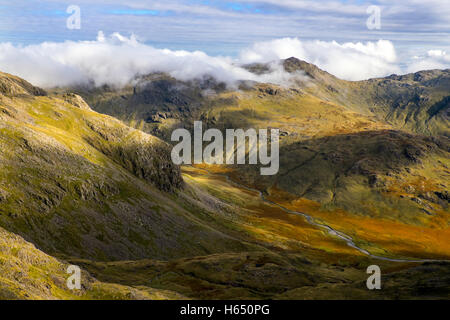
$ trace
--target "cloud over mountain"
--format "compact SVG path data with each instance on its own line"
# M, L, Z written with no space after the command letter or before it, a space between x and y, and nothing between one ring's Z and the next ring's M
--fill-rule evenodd
M200 51L174 51L166 49L160 49L138 42L134 36L128 38L116 33L106 38L100 31L96 41L68 41L60 43L51 43L47 42L37 45L31 45L23 47L17 47L7 43L0 44L0 70L18 75L33 83L44 87L63 86L92 81L97 85L107 84L121 86L132 80L136 75L154 72L166 72L181 80L200 79L205 76L211 76L228 84L232 84L239 80L258 80L259 77L236 65L234 60L228 57L212 57ZM279 73L274 70L273 79L266 77L266 80L277 82L283 80Z
M414 57L413 63L408 67L408 72L416 72L421 70L438 69L445 69L450 68L450 54L445 51L441 50L429 50L425 56L418 56Z
M7 43L0 43L0 70L20 76L37 85L44 87L65 86L84 83L91 81L98 86L105 84L121 86L131 81L136 75L157 72L165 72L180 80L191 80L211 76L232 86L239 80L249 80L282 84L288 83L293 76L283 72L277 61L293 56L315 64L321 68L341 78L349 80L360 80L402 72L397 64L396 52L393 44L389 41L381 40L377 42L357 43L343 43L319 41L302 41L296 38L286 38L257 43L241 52L238 58L219 56L210 56L201 51L191 51L160 49L140 42L133 36L125 37L116 32L107 37L100 31L95 41L83 41L45 42L37 45L17 46ZM257 62L270 63L272 72L262 75L256 75L246 70L242 65ZM443 52L443 57L432 56L428 59L440 59L445 62L448 57Z
M380 40L377 42L357 43L348 43L340 44L334 41L330 42L320 41L302 41L296 38L286 38L265 42L255 43L251 48L245 49L241 54L241 60L248 62L264 62L279 59L284 59L293 56L314 64L338 77L348 80L361 80L400 72L399 68L396 64L397 60L394 46L390 41Z

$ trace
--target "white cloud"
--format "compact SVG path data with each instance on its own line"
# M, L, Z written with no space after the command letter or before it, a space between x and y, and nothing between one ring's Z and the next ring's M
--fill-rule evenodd
M442 69L450 69L450 54L445 51L441 50L429 50L425 56L415 56L413 63L410 64L408 68L408 72L412 72L411 73L423 70Z
M249 80L282 84L288 83L294 75L290 75L282 71L280 66L272 64L271 73L259 76L252 73L239 66L239 62L229 57L212 57L201 51L190 52L179 50L158 49L138 42L134 36L128 38L116 33L107 37L100 31L96 41L86 41L54 43L47 42L42 44L17 47L7 43L0 44L0 70L20 76L36 85L44 87L67 86L92 81L98 86L105 84L122 86L132 81L135 76L147 74L154 72L165 72L180 80L201 79L205 76L211 76L232 86L236 84L238 80Z
M121 86L131 81L136 75L157 72L165 72L180 80L200 79L206 76L211 76L230 85L235 85L238 80L249 80L285 84L300 75L289 75L275 62L293 56L311 63L341 78L349 80L360 80L402 72L397 64L397 58L394 46L390 41L381 40L377 42L357 43L343 43L319 41L302 41L296 38L287 38L257 43L241 52L238 58L210 56L200 51L177 51L166 49L158 49L140 42L133 36L128 38L116 33L107 37L100 31L95 41L68 41L59 43L47 42L36 45L17 46L7 43L0 43L0 70L20 76L34 84L43 87L66 86L92 81L99 86L105 84ZM271 62L271 73L259 76L251 73L240 66L255 62ZM431 51L427 59L443 65L449 61L449 56L443 51Z
M224 82L231 83L242 78L251 78L253 74L233 65L231 58L211 57L200 51L193 52L164 50L155 48L138 42L133 36L128 38L116 33L107 38L100 32L96 41L68 41L61 43L45 43L20 47L16 47L10 44L0 44L0 70L18 75L35 84L43 87L64 86L85 82L92 80L97 85L109 84L121 86L127 83L139 74L147 74L153 72L166 72L181 80L188 80L201 77L206 74L211 75Z
M396 53L394 46L390 41L381 40L377 42L357 43L348 43L340 44L334 41L330 42L318 41L304 41L294 38L285 38L266 42L256 43L252 47L245 50L241 53L241 60L249 62L255 61L264 62L288 58L293 56L306 61L312 63L338 77L348 80L359 80L384 76L394 73L399 73L400 69L396 64L397 60Z

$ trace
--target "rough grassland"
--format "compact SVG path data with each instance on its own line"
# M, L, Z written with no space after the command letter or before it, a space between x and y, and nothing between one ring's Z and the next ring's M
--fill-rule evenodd
M50 95L15 77L0 73L0 297L12 299L219 299L361 298L370 299L420 298L448 298L448 263L396 263L368 258L339 239L308 223L301 217L287 213L261 200L257 193L231 183L223 177L194 168L179 168L171 164L168 145L159 139L132 128L113 118L93 112L82 98L73 94ZM174 127L191 123L193 119L202 119L207 125L221 128L278 127L282 130L282 170L279 176L262 178L257 173L259 168L243 167L218 168L234 180L261 189L266 197L300 211L304 211L353 236L359 245L379 254L394 256L446 258L449 253L444 241L448 236L448 142L445 137L429 137L398 128L374 115L367 114L355 104L345 105L330 93L347 85L309 66L303 66L311 78L328 81L327 86L288 88L259 84L231 93L214 83L217 94L203 101L202 89L188 87L182 92L173 89L174 80L160 75L148 87L126 93L123 98L112 91L94 90L102 95L102 107L107 108L109 102L127 100L127 113L136 101L139 108L131 120L134 126L166 138ZM365 286L366 268L372 264L381 265L386 291L369 293ZM83 267L83 289L79 292L67 291L65 269L70 262ZM431 109L434 118L443 117L442 104ZM150 103L159 114L145 114L145 109ZM157 109L164 105L170 110Z

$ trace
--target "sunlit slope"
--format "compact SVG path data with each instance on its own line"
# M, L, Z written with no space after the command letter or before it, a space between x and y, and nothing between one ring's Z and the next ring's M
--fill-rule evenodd
M334 225L338 229L353 234L363 242L378 243L375 251L386 255L386 251L404 256L427 257L449 257L450 249L442 239L448 238L450 162L450 140L444 136L431 137L393 129L389 124L355 112L330 102L323 101L312 95L260 84L255 90L231 94L236 102L232 105L213 108L205 112L204 119L213 119L209 126L223 128L232 127L279 128L282 134L280 142L280 170L277 175L262 177L257 166L235 166L229 168L228 173L235 181L255 187L274 199L304 199L315 203L313 213ZM296 211L308 210L309 206L296 205ZM418 228L424 238L417 238ZM389 236L384 237L379 233L384 230Z
M344 265L366 263L363 256L340 240L308 224L300 217L286 216L274 207L266 206L252 192L246 195L226 182L208 181L195 170L184 172L184 183L179 169L171 164L168 154L169 147L159 139L126 126L113 118L93 112L81 98L72 94L49 96L39 89L20 89L23 82L15 90L2 90L1 101L0 140L2 145L0 222L7 231L1 234L3 267L2 297L38 299L117 298L146 299L193 297L208 297L210 287L218 290L213 297L270 297L285 290L328 281L326 264L323 269L324 276L312 279L310 258L316 264L341 261ZM87 268L100 282L85 274L84 290L79 292L68 291L65 285L67 263L62 260L70 260ZM138 259L149 259L165 270L148 268L144 276L134 268L145 263ZM206 270L222 264L223 272L233 276L220 280ZM181 259L181 266L190 261L203 265L198 271L173 266L176 259ZM109 266L116 266L111 260L118 261L117 266L130 266L111 275ZM274 280L269 283L259 283L258 275L262 272ZM238 196L230 200L221 198L228 191ZM291 252L288 256L281 257L271 251L285 251ZM9 84L13 77L2 74L2 81ZM243 282L243 289L235 289L238 282ZM19 234L41 250L11 232ZM255 265L249 271L246 261ZM287 276L278 282L280 272ZM211 183L216 185L215 191L207 186ZM350 268L350 272L358 274L359 270ZM97 271L96 265L106 266ZM45 254L55 255L61 261ZM35 88L26 83L26 88Z
M262 201L256 193L236 186L221 176L209 174L193 168L184 168L184 185L179 170L171 165L168 146L158 139L128 127L112 118L94 113L75 95L36 96L44 92L28 89L19 93L4 92L2 99L5 149L5 181L21 190L13 191L2 185L2 200L16 216L2 215L3 227L25 236L47 252L72 257L101 281L139 288L167 289L191 298L275 298L328 297L327 290L338 296L339 291L353 297L367 297L364 280L367 265L383 262L369 259L340 240L309 224L301 216L291 215ZM390 98L381 104L383 92L365 82L355 83L345 82L302 62L302 69L312 81L285 87L268 84L245 84L238 90L230 91L214 83L182 83L164 75L149 76L139 87L86 89L80 91L96 109L116 116L134 127L156 135L167 142L173 129L180 127L192 128L193 120L201 120L206 128L279 128L281 132L280 171L276 176L261 177L258 166L207 168L228 175L233 181L262 190L266 198L293 210L307 213L316 219L354 238L355 243L375 254L390 257L448 259L450 252L446 239L449 235L449 141L445 136L444 107L439 109L423 128L420 116L401 122L388 119L382 106L392 106ZM401 288L403 297L419 295L422 287L433 296L443 295L440 282L434 290L424 268L418 267L410 272L411 264L386 263L387 270L394 273L390 288ZM432 264L430 276L445 278L445 267ZM256 274L280 280L260 284ZM64 186L62 196L55 197L60 185ZM445 81L439 80L442 95L445 90ZM403 87L405 80L391 79ZM397 297L394 289L386 297Z
M240 183L255 187L264 192L271 198L283 203L299 199L292 209L309 213L331 224L337 229L353 236L364 247L376 254L407 257L447 259L450 254L446 239L449 235L449 215L450 143L445 136L428 136L397 130L391 125L376 118L358 113L335 103L319 99L311 93L269 85L258 85L252 90L220 94L221 99L231 101L230 105L219 105L208 109L200 116L209 128L281 128L280 171L276 176L261 177L258 166L229 166L227 174Z
M283 61L284 68L290 72L303 72L311 79L306 90L312 94L322 99L334 102L356 112L375 117L379 120L389 123L393 128L428 135L441 135L450 136L449 122L450 118L450 70L430 70L400 76L392 75L388 77L354 82L341 80L309 63L293 58Z
M321 100L309 94L266 85L259 85L254 90L237 93L221 94L235 100L231 105L212 108L204 113L203 117L208 126L223 129L230 127L237 128L279 128L281 133L280 148L280 172L272 177L262 177L254 166L234 166L239 173L235 176L242 181L258 186L263 190L273 187L326 204L364 213L371 216L382 215L382 210L389 209L398 219L403 214L407 216L420 213L426 216L446 208L448 204L449 158L449 139L442 136L431 137L395 130L388 124L349 110L341 106ZM267 93L268 89L276 91L276 95Z
M263 202L257 193L229 182L224 176L227 170L219 170L221 174L212 174L202 169L187 167L182 170L189 194L210 209L214 217L226 220L229 227L239 232L240 238L249 241L257 241L260 249L246 252L218 254L166 261L150 259L135 261L122 261L106 263L75 260L74 263L81 265L102 281L140 288L148 287L165 289L178 292L189 298L202 299L376 299L446 298L450 293L447 288L448 276L448 263L429 263L425 264L392 262L372 259L349 247L342 240L331 236L326 232L309 224L300 216L286 213L275 206ZM373 264L379 265L383 271L383 290L375 292L366 290L366 267Z
M170 162L169 147L159 139L126 126L116 119L93 112L79 97L72 95L57 97L39 96L19 88L13 92L4 89L0 96L0 208L0 225L8 231L21 235L49 254L69 256L99 260L110 260L152 257L163 259L242 249L246 246L210 227L205 213L189 204L180 191L183 185L179 169ZM15 78L2 74L0 80L7 85Z
M327 253L332 253L337 260L340 256L346 257L351 256L359 257L363 255L337 237L330 236L326 230L310 224L301 215L289 214L278 207L264 202L258 193L233 184L223 176L211 174L203 169L186 167L183 170L185 182L190 186L193 198L198 198L211 206L211 211L229 221L229 225L240 232L243 239L247 237L249 241L257 241L261 244L281 250L296 251L306 256L310 255L314 257L328 256Z
M401 76L393 75L388 77L355 82L342 80L320 69L314 65L295 58L280 61L285 71L293 75L292 81L284 86L298 92L308 93L325 102L332 102L347 109L391 125L393 128L426 135L450 135L449 120L450 70L429 70ZM184 82L163 74L154 74L138 78L131 84L122 88L114 88L106 86L99 88L94 88L87 86L68 89L82 95L95 110L126 120L149 131L153 131L159 135L163 133L160 129L181 121L183 123L194 118L198 120L205 111L220 105L224 106L236 103L229 97L218 96L214 94L228 91L225 86L212 79ZM267 65L246 66L251 71L259 74L266 72L270 69ZM254 84L245 82L240 85L239 90L230 90L236 92L252 88ZM276 95L279 91L270 89L266 92L271 95Z
M326 221L356 236L362 242L370 243L377 252L390 251L404 256L445 257L449 255L449 249L441 239L448 235L449 208L450 154L448 104L450 77L448 70L425 71L414 74L355 82L341 80L309 63L292 58L282 62L286 72L302 74L301 80L282 87L270 84L242 84L239 90L227 90L212 82L184 83L163 75L154 75L136 86L118 90L103 88L92 91L81 90L94 107L123 119L168 141L174 128L182 127L191 128L194 120L202 120L206 128L277 128L281 129L280 172L273 177L261 177L258 166L234 166L228 173L234 180L257 188L273 198L313 201L318 216L324 213L333 218ZM417 237L418 228L424 228L423 243ZM377 236L380 230L390 230L388 237ZM251 66L250 70L264 70L263 66ZM349 220L335 218L344 215ZM296 206L299 211L305 208ZM134 108L132 102L138 102Z

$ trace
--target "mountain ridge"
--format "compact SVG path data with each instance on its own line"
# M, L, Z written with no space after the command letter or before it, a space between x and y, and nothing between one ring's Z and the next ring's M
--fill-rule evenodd
M448 234L447 205L448 145L445 136L425 136L396 129L390 124L354 111L350 108L312 94L309 87L283 87L270 84L245 85L238 91L230 91L215 82L186 84L161 74L146 77L143 87L116 91L110 88L73 92L50 91L44 96L24 82L25 88L20 89L20 80L3 80L15 89L0 94L0 219L0 259L14 263L16 272L4 272L0 282L0 298L178 299L183 298L259 299L326 298L325 286L335 294L345 291L347 297L374 298L365 291L366 266L379 263L386 272L389 290L378 298L411 297L426 289L432 297L445 297L446 264L431 263L427 265L374 260L351 247L344 241L310 224L303 218L262 201L259 194L232 184L221 175L207 174L198 168L174 166L170 161L168 138L175 127L191 127L191 120L201 119L208 128L280 128L283 171L276 182L254 175L256 168L240 167L208 168L225 174L242 185L251 185L263 192L266 198L293 210L306 213L351 236L357 245L381 256L447 259L450 251L444 240ZM86 289L76 295L64 288L64 269L71 263L83 266ZM99 106L88 102L97 95L106 102L103 107L111 107L110 101L121 102L113 107L124 115L135 107L144 110L124 119L131 127L114 118L94 112ZM31 255L53 264L29 263ZM330 192L337 203L327 203L322 195ZM364 205L372 205L376 214L364 211ZM400 202L400 215L392 209ZM215 93L204 92L212 86L217 89ZM133 101L122 111L122 102ZM430 277L442 279L430 285ZM261 275L273 281L260 282ZM331 91L324 85L318 92ZM141 131L158 134L158 138Z

